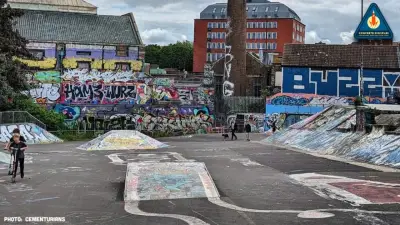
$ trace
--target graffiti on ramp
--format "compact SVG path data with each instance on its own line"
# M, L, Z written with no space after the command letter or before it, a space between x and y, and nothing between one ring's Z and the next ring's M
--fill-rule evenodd
M17 128L19 129L22 136L26 139L28 145L29 144L39 144L60 143L64 141L60 139L59 138L40 127L35 124L28 123L24 123L22 124L6 124L0 125L0 142L5 143L9 141L12 136L12 134L13 130Z
M133 149L138 150L148 150L152 149L165 148L169 146L152 138L137 131L121 130L115 130L107 133L98 137L89 142L78 147L78 149L85 150L129 150Z

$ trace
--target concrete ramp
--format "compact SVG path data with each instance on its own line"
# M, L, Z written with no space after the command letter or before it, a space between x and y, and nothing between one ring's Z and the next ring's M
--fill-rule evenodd
M78 147L78 149L91 151L92 150L143 150L165 148L169 146L137 131L131 130L115 130L107 133L96 138L89 142Z
M127 167L127 171L125 183L125 202L130 202L152 200L175 199L202 198L219 198L219 195L214 183L209 174L204 163L196 162L191 162L175 163L170 162L166 163L129 163Z
M12 135L12 131L16 128L20 129L21 135L27 140L27 144L41 144L60 143L64 141L60 139L59 138L40 127L35 124L29 123L22 123L20 124L4 124L0 125L0 143L4 143L8 142Z

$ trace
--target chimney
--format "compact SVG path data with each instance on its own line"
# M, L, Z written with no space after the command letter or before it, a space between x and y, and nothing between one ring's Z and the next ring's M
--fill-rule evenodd
M226 42L225 57L224 64L225 62L225 71L224 96L230 96L232 95L237 96L245 96L247 91L246 61L246 23L247 19L246 4L246 0L228 0L227 11L227 18L229 26L228 26Z

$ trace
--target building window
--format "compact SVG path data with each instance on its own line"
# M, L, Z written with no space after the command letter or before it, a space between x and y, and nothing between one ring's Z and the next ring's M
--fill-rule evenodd
M207 28L212 28L212 23L210 22L208 22L208 24Z
M266 32L262 32L262 39L266 39Z
M207 48L210 49L211 49L211 43L209 42L207 42Z
M211 38L211 32L208 32L207 34L207 38Z
M218 60L218 56L215 52L213 55L213 61L217 61Z
M252 43L252 49L257 49L257 43Z
M116 56L121 57L128 57L129 55L129 48L126 46L117 46L116 55Z
M226 33L224 31L222 34L222 38L225 39L226 39Z
M272 32L272 39L277 39L277 32Z
M29 51L34 58L39 60L43 60L45 56L45 51L43 50L29 50Z
M221 13L225 13L226 12L226 8L222 8L221 11Z
M262 43L262 49L266 49L266 43Z
M279 7L276 7L275 10L275 12L278 12L279 11Z
M251 38L250 33L251 32L247 32L247 39L250 39Z
M253 28L254 27L254 23L252 22L250 22L250 28Z
M115 69L118 71L130 71L130 64L128 63L116 63L115 65Z
M273 50L277 49L277 44L276 43L272 43L272 49L275 49Z
M278 22L273 22L274 26L274 28L278 28Z
M259 28L258 23L259 22L254 22L254 28Z
M300 26L300 32L302 32L302 26Z
M207 53L207 62L211 62L212 60L211 53Z
M248 7L246 7L246 11L248 11Z
M222 43L222 48L225 49L225 43Z
M269 7L266 7L265 12L268 12L269 11Z
M253 7L253 10L251 11L256 12L258 8L259 7Z
M246 43L246 49L250 49L250 44L248 43Z
M215 13L217 9L218 8L214 8L213 11L213 13Z
M78 61L77 64L77 68L80 69L85 69L90 70L90 62L86 62Z
M91 52L89 51L78 51L77 50L76 55L83 56L91 56Z
M261 33L259 32L257 32L257 36L256 39L261 39Z

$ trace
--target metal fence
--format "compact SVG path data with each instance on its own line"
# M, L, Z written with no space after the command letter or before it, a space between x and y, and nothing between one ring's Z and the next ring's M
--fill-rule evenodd
M31 123L35 124L44 129L46 129L46 125L35 117L33 116L29 113L25 111L8 111L4 112L0 112L0 124L8 124L27 123Z
M241 96L239 97L224 97L224 102L228 109L227 110L227 114L246 113L265 113L265 111L266 99L261 97Z

